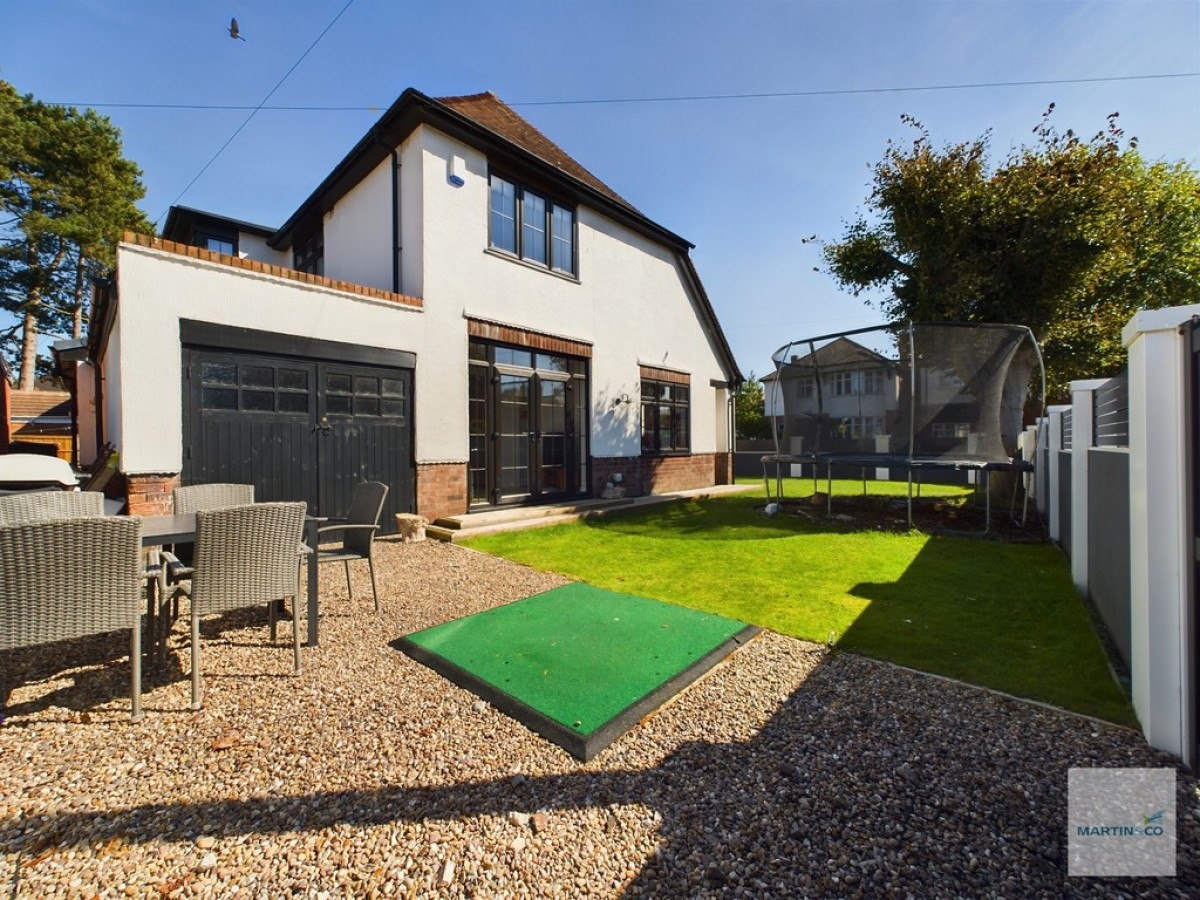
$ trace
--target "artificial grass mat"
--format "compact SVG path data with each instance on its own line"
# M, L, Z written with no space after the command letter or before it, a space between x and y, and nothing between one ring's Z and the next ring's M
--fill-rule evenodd
M399 649L586 761L757 633L758 628L722 616L594 587L584 583L574 583L403 637L396 644Z

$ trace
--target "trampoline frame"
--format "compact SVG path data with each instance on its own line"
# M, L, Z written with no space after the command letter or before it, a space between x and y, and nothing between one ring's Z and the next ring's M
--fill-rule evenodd
M819 466L825 465L827 515L832 516L832 469L837 464L862 469L865 495L866 470L872 468L905 469L907 477L907 525L912 527L913 474L922 470L963 471L982 473L985 498L985 522L982 530L975 532L946 532L982 536L991 530L991 472L1008 471L1019 477L1014 478L1010 516L1014 513L1018 483L1025 480L1020 525L1024 526L1027 518L1029 490L1028 483L1035 471L1037 433L1034 434L1034 446L1028 449L1029 459L959 459L940 457L922 457L915 455L915 429L909 429L907 455L817 452L806 454L786 454L779 452L779 432L775 432L776 453L762 456L764 486L768 502L783 502L783 465L812 465L815 490ZM1046 379L1043 356L1036 339L1029 327L996 323L911 322L893 323L827 334L791 342L773 353L777 374L785 368L778 363L787 349L806 344L815 358L817 342L832 341L854 335L890 331L898 335L901 330L907 332L909 361L916 359L914 331L919 326L987 329L987 328L1023 329L1033 349L1040 378L1040 398L1043 418L1045 414ZM915 420L917 378L909 377L910 422ZM768 467L775 464L775 496L771 492L771 477ZM822 402L820 380L817 376L815 386L818 402ZM973 481L977 491L980 483L976 477Z

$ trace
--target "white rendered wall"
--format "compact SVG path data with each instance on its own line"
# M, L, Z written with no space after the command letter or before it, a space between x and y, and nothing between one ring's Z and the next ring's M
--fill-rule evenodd
M1092 444L1094 429L1094 392L1108 382L1104 379L1074 380L1070 384L1072 403L1071 504L1071 546L1067 548L1070 558L1072 577L1077 590L1083 596L1088 596L1089 534L1088 501L1090 448Z
M239 232L238 241L238 256L267 264L291 267L292 263L292 255L290 251L277 251L268 246L264 237L244 232Z
M96 367L92 362L75 363L77 418L78 460L81 467L90 466L98 456L96 435L97 410L95 389Z
M717 352L700 321L699 309L674 254L587 208L577 208L577 281L488 252L488 163L483 154L428 128L421 132L424 228L423 291L429 322L421 379L423 388L433 378L454 385L457 407L436 409L440 444L453 460L465 460L467 444L466 328L462 317L481 318L591 344L591 454L600 457L640 455L639 364L664 367L690 374L692 452L716 452L724 441L725 423L717 419L712 380L726 381ZM448 180L449 160L456 155L465 160L465 184L457 188ZM429 397L418 389L418 417ZM625 393L635 402L614 406L613 401ZM418 428L424 456L425 432Z
M1060 478L1059 474L1063 427L1063 415L1072 407L1065 405L1054 405L1047 408L1048 485L1052 488L1046 492L1050 512L1048 532L1052 541L1059 542L1061 526L1061 512L1057 487Z
M1193 627L1190 610L1192 549L1189 545L1188 408L1187 401L1188 357L1187 336L1179 334L1179 326L1200 312L1200 305L1138 312L1125 327L1122 337L1129 354L1130 526L1131 553L1131 675L1134 706L1149 744L1180 756L1190 764L1195 741L1191 713L1195 705L1189 668Z
M393 292L392 248L393 244L392 159L390 155L351 190L324 216L324 273L326 277Z
M182 387L180 323L183 319L380 348L410 351L424 344L424 315L419 311L390 301L376 300L124 243L118 246L119 308L103 363L107 412L106 438L116 443L121 453L121 470L130 474L178 472L182 467ZM429 384L424 393L437 394L436 385Z

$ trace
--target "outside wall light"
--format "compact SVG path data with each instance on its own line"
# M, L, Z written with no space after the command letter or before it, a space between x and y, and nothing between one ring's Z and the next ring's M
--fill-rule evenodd
M627 393L623 393L616 396L613 401L613 406L616 407L621 405L630 403L631 399Z

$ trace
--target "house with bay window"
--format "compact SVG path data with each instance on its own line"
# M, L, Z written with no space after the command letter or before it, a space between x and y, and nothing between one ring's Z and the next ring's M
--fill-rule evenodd
M84 447L116 443L133 513L167 509L174 485L218 481L253 482L259 499L304 499L318 514L339 514L355 482L375 478L391 485L387 511L442 516L517 504L545 504L595 496L616 476L633 495L702 487L731 480L733 394L741 376L692 261L688 242L639 211L491 93L435 99L410 89L379 119L284 224L266 227L184 207L172 208L161 237L126 234L112 279L97 288L85 370L79 373Z

